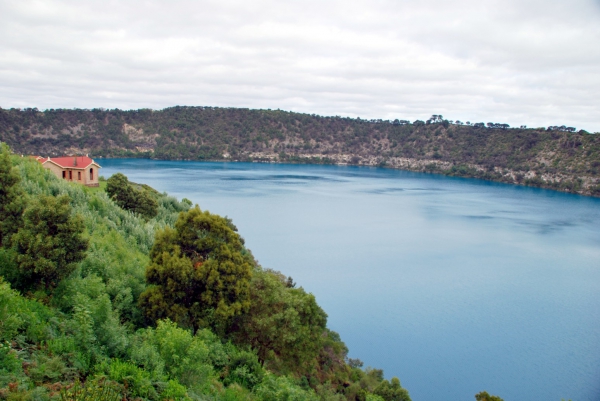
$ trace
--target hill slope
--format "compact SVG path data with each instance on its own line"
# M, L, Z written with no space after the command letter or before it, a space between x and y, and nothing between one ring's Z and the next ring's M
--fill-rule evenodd
M143 185L121 183L120 190L139 196L143 190L156 201L156 212L151 218L121 207L120 197L106 194L111 180L94 189L60 180L32 159L11 156L3 143L0 150L0 223L14 215L13 225L0 224L0 400L148 400L152 401L173 400L255 401L290 400L356 401L365 399L410 401L410 397L397 378L385 381L382 370L369 368L363 370L361 361L347 358L348 351L338 334L326 328L326 315L312 296L279 272L261 268L243 245L231 220L211 214ZM209 270L209 266L227 267L252 261L246 307L220 321L207 319L193 328L183 318L188 307L218 318L217 311L210 302L216 290L243 282L243 278L230 276L225 268ZM169 241L185 231L185 248ZM161 287L166 295L159 303L143 294L161 295ZM80 244L78 258L66 258ZM230 294L229 302L241 299L244 294ZM181 249L201 258L191 261ZM210 279L199 285L205 272L210 272ZM245 256L234 260L235 253Z
M72 110L0 109L0 140L7 142L18 153L50 155L89 153L97 157L149 157L159 159L270 161L279 162L338 163L379 166L487 179L503 182L530 185L589 195L600 196L600 136L582 131L569 133L560 127L529 129L511 129L501 124L492 124L495 128L453 124L441 119L423 122L368 120L311 115L277 110L261 110L203 107L177 107L156 111L146 109L129 111L96 109L90 110Z

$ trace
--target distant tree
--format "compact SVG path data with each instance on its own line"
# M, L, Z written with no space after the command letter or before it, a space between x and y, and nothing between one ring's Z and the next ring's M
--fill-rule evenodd
M364 362L357 358L353 359L354 358L348 358L347 363L351 368L360 368L364 366Z
M432 115L427 121L428 124L441 123L444 121L443 116L441 115Z
M550 126L546 129L549 131L554 131L571 132L575 132L577 128L573 127L568 127L564 125L560 126Z
M488 394L486 391L483 391L475 395L475 397L476 401L504 401L502 398Z
M376 387L373 393L380 396L386 401L412 401L407 390L401 387L400 381L397 377L391 378L391 382L384 380Z
M140 303L148 319L153 322L160 319L169 318L184 327L194 328L211 327L221 331L229 324L229 319L246 311L249 306L249 285L254 261L249 253L243 248L243 241L229 219L201 211L197 206L189 211L180 213L174 229L168 227L157 233L154 245L150 253L150 264L146 270L146 280L149 286L140 298Z
M134 188L130 184L126 176L121 173L116 173L110 177L107 181L106 191L110 198L114 200L121 208L128 210L133 210L136 205Z
M416 120L412 123L414 124L412 125L419 126L426 125L424 124L426 123L421 120Z
M509 124L501 123L496 123L488 122L487 125L488 128L501 129L507 129L510 127Z
M25 205L24 195L19 184L20 180L20 176L12 165L10 148L5 143L1 143L0 146L0 244L5 246L10 244L10 236L16 232L21 225L22 215Z
M158 213L158 203L147 189L135 189L124 174L120 173L116 173L107 180L107 185L106 190L109 196L122 208L139 214L147 218L154 218Z
M12 237L17 255L16 259L20 271L19 286L23 289L35 289L50 291L57 285L59 281L68 276L75 268L75 264L85 257L89 241L83 236L84 226L81 216L71 216L70 199L66 194L58 197L48 196L41 196L31 202L23 214L24 226Z
M151 218L155 217L158 213L158 203L154 197L146 190L136 190L136 201L134 211L147 218Z

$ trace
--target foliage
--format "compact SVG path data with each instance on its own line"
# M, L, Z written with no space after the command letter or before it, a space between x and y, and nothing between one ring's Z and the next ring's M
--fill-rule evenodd
M490 395L490 394L485 391L483 391L475 395L475 399L478 401L503 401L503 399L497 396Z
M43 287L46 291L55 288L59 281L68 276L75 268L75 264L83 259L88 246L88 240L82 236L84 226L81 216L71 216L70 199L66 194L58 197L50 196L42 196L32 201L25 211L23 217L24 222L23 226L13 237L17 255L16 259L20 273L18 284L21 289L33 289Z
M150 191L144 188L140 189L136 189L128 180L126 176L121 173L116 173L107 180L106 190L109 196L122 208L139 214L147 218L154 218L158 213L158 204L151 194Z
M407 390L401 387L400 382L398 378L395 377L391 379L391 382L384 380L374 389L374 394L379 395L383 400L388 401L410 401L411 399Z
M259 358L275 371L290 372L305 374L311 369L310 363L314 361L323 347L324 334L326 330L326 314L317 304L313 295L307 293L301 288L287 288L285 277L279 273L256 269L252 278L250 290L250 309L236 320L233 335L236 342L242 344L247 344L257 350Z
M195 330L201 327L225 328L230 318L240 314L248 309L249 282L251 276L253 261L250 255L243 247L243 242L235 228L228 219L202 211L197 206L189 211L181 213L175 225L175 229L166 228L157 234L156 241L150 253L151 262L146 271L147 282L152 285L141 295L140 304L152 322L162 318L169 318L181 325Z
M259 398L265 401L318 401L317 395L294 385L290 379L284 376L282 377L278 377L270 374L265 377L265 380L256 388L256 393Z
M97 399L150 400L253 400L270 399L347 400L380 399L373 393L384 380L381 370L361 370L358 362L345 363L347 349L337 334L326 327L326 316L311 295L296 287L291 279L257 265L231 221L196 208L190 210L191 202L176 199L139 185L157 200L158 213L151 219L122 209L100 188L88 188L58 179L33 160L11 156L12 169L7 171L18 176L14 189L23 193L23 199L29 199L19 232L12 237L15 246L0 245L0 399L19 400L86 400ZM196 322L206 328L193 331L187 322L157 319L154 326L147 327L138 303L148 288L185 288L185 274L190 274L203 308L190 307L201 319ZM46 242L39 252L33 252L32 239L75 227L70 233L81 240L84 231L89 245L82 260L66 259L50 282L50 296L17 292L9 283L34 290L38 279L45 292L45 276L22 275L19 266L25 256L53 261L52 246L73 247L72 237L65 236L62 242ZM178 282L165 284L145 283L145 269L154 265L156 277L167 277ZM280 339L269 324L284 335ZM172 268L159 265L167 260ZM258 342L251 337L259 334Z
M63 387L60 392L60 401L119 401L123 398L124 390L122 387L115 383L102 379L89 381L83 384L77 381L71 386Z
M214 375L212 366L209 357L209 350L205 343L197 337L192 336L190 332L178 327L175 323L168 321L159 321L156 329L150 329L138 333L135 340L139 344L132 355L132 360L143 366L151 367L155 378L160 378L163 374L175 379L189 387L202 386ZM157 366L157 362L163 362Z
M10 236L14 234L21 225L21 216L24 206L23 192L19 186L20 178L17 171L13 167L9 147L4 143L0 143L0 245L6 245L10 243Z

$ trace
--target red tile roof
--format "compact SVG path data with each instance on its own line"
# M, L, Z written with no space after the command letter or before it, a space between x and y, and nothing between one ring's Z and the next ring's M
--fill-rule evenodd
M51 161L64 168L76 168L83 169L87 167L94 162L92 159L86 156L65 156L61 157L50 158L50 162ZM40 160L43 164L47 159L44 161Z

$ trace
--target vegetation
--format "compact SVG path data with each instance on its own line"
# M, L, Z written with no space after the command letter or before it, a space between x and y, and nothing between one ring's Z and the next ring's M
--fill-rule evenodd
M600 136L562 125L555 125L544 128L512 128L503 123L450 121L437 114L426 121L386 120L370 120L320 116L274 110L258 110L205 107L176 107L157 111L146 109L125 111L116 109L70 110L0 109L0 140L7 142L18 152L25 154L57 155L75 151L105 157L149 157L159 159L269 161L299 163L344 163L405 169L549 188L583 194L600 196Z
M88 245L87 239L83 238L83 219L79 216L72 216L69 204L70 200L66 194L57 197L49 195L42 195L32 200L23 215L23 225L13 237L13 244L18 268L17 279L13 281L18 289L23 290L39 288L43 287L46 291L50 291L63 279L70 275L75 268L75 264L83 259Z
M24 208L23 194L19 185L20 177L17 172L13 169L11 159L9 147L5 143L1 143L0 146L0 245L4 245L9 244L11 235L14 234L20 225L22 212Z
M144 186L138 189L134 187L122 173L116 173L107 180L106 186L106 190L108 194L115 203L122 208L139 214L149 219L155 217L158 213L158 204L152 195L152 189Z
M476 401L503 401L503 399L497 396L491 395L485 391L483 391L475 395L475 397Z
M156 233L156 239L150 254L151 261L146 271L146 281L150 285L141 296L140 303L150 321L155 322L160 319L169 318L183 327L195 329L206 327L226 329L230 319L247 311L249 306L249 285L254 261L249 252L243 248L243 243L231 221L207 211L203 212L197 206L180 214L174 229L168 227Z
M231 221L147 188L127 182L126 177L108 178L116 190L110 197L102 188L88 188L59 179L31 159L13 156L3 144L0 156L0 211L14 219L16 225L4 228L0 253L0 399L11 400L221 400L411 400L397 378L386 381L381 370L363 367L359 360L347 359L347 349L336 333L326 328L327 317L312 295L296 287L292 279L258 266ZM157 206L154 216L145 215L121 202L118 194L124 187L127 196L150 196Z

